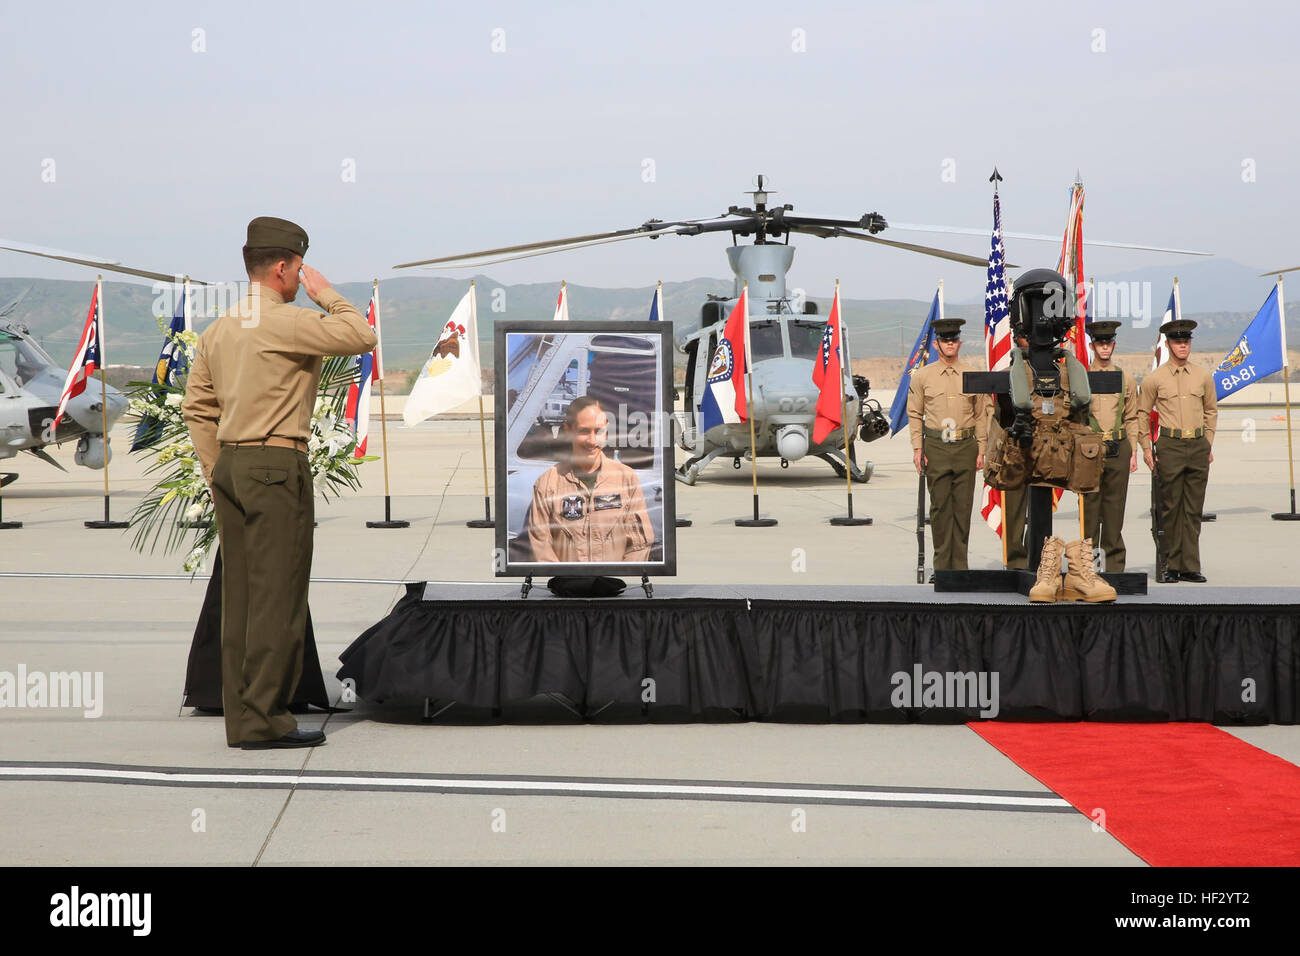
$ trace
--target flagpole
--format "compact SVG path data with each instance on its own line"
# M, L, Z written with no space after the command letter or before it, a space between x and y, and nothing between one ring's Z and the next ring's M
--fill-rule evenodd
M1280 274L1277 280L1279 322L1281 329L1281 339L1283 366L1284 398L1286 411L1288 455L1290 480L1290 511L1285 513L1276 513L1272 515L1273 520L1300 521L1300 516L1297 512L1290 401L1289 396L1289 359L1287 348L1283 294L1283 280Z
M183 319L184 329L187 333L192 331L190 284L190 278L187 274L183 279Z
M388 461L384 373L382 362L382 344L378 278L372 281L372 298L375 320L376 345L371 375L378 379L381 414L381 437L382 457L385 489L384 502L384 521L366 521L366 527L388 529L409 527L411 522L404 520L392 520L391 515L391 502ZM358 383L359 388L363 387L363 383Z
M836 526L856 526L872 524L873 519L869 517L854 518L853 510L851 456L851 440L852 430L849 423L848 414L849 403L844 393L843 385L845 369L841 363L838 385L841 393L841 423L844 435L845 473L847 501L847 516L834 516L829 519L830 524ZM850 381L852 374L844 331L844 320L840 303L838 278L835 287L835 302L832 308L832 313L837 316L839 324L836 333L839 340L840 354L844 362L849 364Z
M755 433L752 373L752 355L749 324L749 302L747 290L747 281L741 289L745 304L743 320L744 344L748 398L746 417L749 424L753 503L753 519L735 519L735 525L743 527L765 527L777 525L777 520L773 518L759 518L759 502L757 486L757 453Z
M1080 540L1086 539L1085 497L1082 492L1077 492L1079 516L1079 536ZM1095 277L1088 280L1088 289L1085 298L1085 303L1095 303L1093 296L1095 285ZM1098 546L1098 542L1093 541L1094 548ZM1085 352L1088 346L1085 341Z
M664 310L662 290L662 280L658 280L656 288L654 304L654 311L656 316L659 321L666 321ZM679 528L687 527L691 527L694 522L690 519L681 517L675 515L675 526Z
M104 517L102 521L83 521L85 527L95 529L117 529L130 527L128 522L110 520L109 473L108 469L110 453L107 417L105 332L103 318L102 274L97 276L95 299L96 303L95 328L101 385L101 412L104 465Z
M486 447L486 432L481 380L481 364L479 367L480 381L478 401L481 443L485 517L481 519L473 519L465 523L472 528L494 528L495 524L491 514L490 496L488 482L488 467ZM469 344L476 354L478 346L477 338L476 301L475 282L471 279L471 295L470 299L471 317L471 327L476 340Z

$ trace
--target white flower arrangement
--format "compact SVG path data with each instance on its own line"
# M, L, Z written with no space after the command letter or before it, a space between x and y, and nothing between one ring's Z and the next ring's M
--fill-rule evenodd
M133 548L153 552L161 542L167 554L186 544L187 532L194 532L182 568L192 574L203 567L218 536L213 503L181 411L186 383L182 380L174 384L129 383L130 407L133 421L152 418L159 422L156 440L138 453L154 459L144 473L158 476L154 485L143 497L129 520L136 529ZM329 357L324 360L318 392L313 411L308 456L315 491L326 500L339 496L344 489L358 490L360 484L355 467L378 456L351 457L357 441L342 417L349 386L357 379L356 363L349 357ZM163 328L187 357L186 368L192 360L198 336L191 331L174 334Z

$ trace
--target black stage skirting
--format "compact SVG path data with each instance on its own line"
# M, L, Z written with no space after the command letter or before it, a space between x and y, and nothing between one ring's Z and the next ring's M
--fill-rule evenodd
M1153 587L1154 594L1109 605L1029 605L1021 596L936 594L927 588L717 588L658 586L653 600L636 590L609 600L558 599L542 590L520 601L518 585L413 584L387 617L364 633L341 656L340 680L352 679L361 699L386 704L456 706L458 716L489 720L544 719L548 705L555 719L678 721L766 719L813 722L954 722L979 718L979 706L897 706L894 674L957 673L998 674L998 720L1206 721L1223 724L1297 723L1300 706L1300 589L1226 589L1192 585Z

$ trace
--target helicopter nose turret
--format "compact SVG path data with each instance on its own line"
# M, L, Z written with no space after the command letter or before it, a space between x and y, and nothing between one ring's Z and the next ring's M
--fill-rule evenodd
M807 454L809 446L809 435L807 427L802 424L789 424L778 427L776 434L776 443L778 454L784 459L791 461L797 461Z

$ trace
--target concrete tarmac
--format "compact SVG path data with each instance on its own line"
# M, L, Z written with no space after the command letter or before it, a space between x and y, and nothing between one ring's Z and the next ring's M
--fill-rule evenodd
M226 748L221 721L179 707L187 652L207 580L181 573L182 553L137 553L129 533L85 529L82 521L102 517L102 474L73 466L70 446L57 454L69 475L23 455L0 466L22 477L3 491L4 517L25 527L0 533L0 672L103 672L102 716L84 717L82 708L0 709L0 765L0 788L0 862L15 864L668 864L1023 864L1142 865L1142 861L963 726L795 725L788 724L475 726L422 724L415 713L360 703L348 714L307 716L301 725L325 728L330 741L316 750L243 752ZM826 519L845 511L845 486L823 462L760 463L761 510L781 523L765 530L734 527L751 509L749 469L720 459L694 487L677 486L679 513L696 523L678 532L679 583L766 585L916 585L915 476L905 435L856 447L877 466L872 482L854 486L855 513L873 516L872 527L831 528ZM363 465L363 491L318 507L311 603L327 684L337 696L337 655L402 596L402 580L492 581L493 534L463 524L483 511L483 482L478 422L458 419L407 429L390 422L388 436L394 516L412 521L408 530L371 530L364 523L383 517L383 464ZM1269 519L1288 507L1286 434L1277 409L1223 408L1205 508L1219 516L1201 532L1204 572L1219 588L1296 585L1296 524ZM1142 465L1132 479L1125 533L1131 570L1150 569L1154 554L1146 516L1150 479ZM114 516L126 518L150 483L119 427L110 475ZM1300 761L1300 737L1292 727L1254 727L1228 731L1291 762ZM1000 540L974 516L970 566L998 567ZM1057 535L1078 538L1075 497L1067 493L1055 518ZM634 781L632 792L575 794L572 787L614 779ZM741 793L676 796L686 781ZM861 788L868 796L853 805L835 805L842 787ZM1198 585L1151 585L1153 594L1178 595ZM441 792L438 775L459 775L456 792ZM511 792L518 777L539 781L535 792ZM779 785L776 797L754 797L756 784ZM990 808L1007 794L1032 806ZM371 447L380 447L380 421L374 420Z

